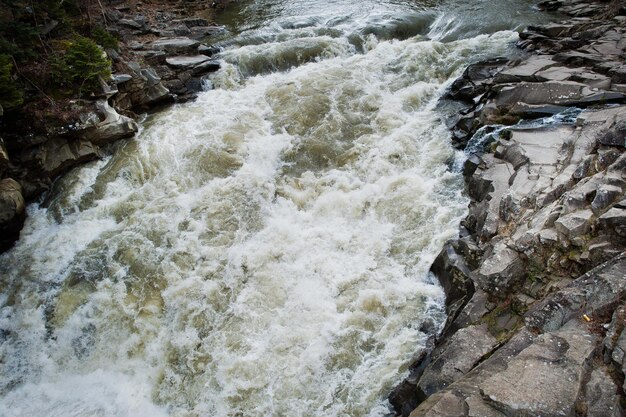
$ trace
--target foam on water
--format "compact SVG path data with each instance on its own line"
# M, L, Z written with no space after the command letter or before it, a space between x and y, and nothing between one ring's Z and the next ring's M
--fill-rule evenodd
M444 322L442 289L428 279L428 267L445 240L455 235L466 206L461 177L446 170L453 155L447 131L433 107L445 87L470 59L505 53L517 35L509 31L445 44L413 38L402 41L383 41L370 37L363 55L346 46L285 72L248 77L236 66L258 52L248 48L228 50L226 67L211 79L216 89L202 94L196 102L173 107L149 118L139 136L120 147L112 157L73 171L58 184L46 207L30 206L28 223L16 248L0 257L0 416L306 416L379 416L389 412L385 398L433 331ZM297 41L294 45L268 46L264 59L280 59L282 49L297 48ZM324 50L328 39L317 37L306 40Z

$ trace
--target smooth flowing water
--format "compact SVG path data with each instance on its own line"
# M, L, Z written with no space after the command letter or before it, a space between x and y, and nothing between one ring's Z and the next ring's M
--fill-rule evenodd
M221 38L223 68L210 79L214 87L196 100L147 117L137 138L116 145L109 157L73 171L57 183L44 204L29 206L27 224L16 247L0 257L0 416L178 416L380 416L390 413L386 396L444 319L443 292L426 271L445 240L455 235L466 207L462 179L447 168L455 156L436 104L446 86L470 61L512 53L516 27L540 18L526 2L516 1L459 3L394 1L293 1L259 0L240 2L221 17L230 32Z

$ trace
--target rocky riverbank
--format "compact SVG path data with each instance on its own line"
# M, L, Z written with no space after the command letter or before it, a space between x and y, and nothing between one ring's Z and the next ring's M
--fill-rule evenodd
M211 57L219 51L210 44L211 37L224 29L211 23L215 10L224 7L225 1L188 1L174 2L154 0L145 2L110 0L103 9L95 6L87 10L90 20L105 27L119 39L119 47L104 50L112 63L112 76L110 80L100 80L101 91L88 97L58 100L43 97L39 103L27 103L10 111L0 110L2 129L0 136L0 252L10 248L19 235L25 219L25 203L37 198L49 189L56 178L76 166L100 157L105 146L120 139L133 136L138 131L137 114L165 104L192 100L205 86L204 76L219 69L219 63Z
M568 15L566 21L525 29L517 46L531 52L526 59L514 61L499 59L472 65L452 86L446 99L462 101L467 107L452 124L454 144L470 155L463 169L471 202L458 239L448 242L431 268L446 290L448 320L431 353L416 363L409 378L389 397L399 414L412 417L623 416L626 403L626 330L626 198L626 11L623 2L544 1L539 8Z

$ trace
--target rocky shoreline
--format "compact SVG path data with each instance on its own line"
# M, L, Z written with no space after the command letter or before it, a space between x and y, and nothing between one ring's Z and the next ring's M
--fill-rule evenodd
M227 4L225 0L210 2L190 0L175 2L155 0L142 2L118 0L110 0L100 16L94 8L89 16L104 26L119 39L119 47L104 49L112 64L112 76L110 80L100 80L102 91L92 96L44 103L44 109L33 111L39 117L24 116L19 108L13 111L4 111L0 106L0 117L3 123L0 141L0 253L10 248L18 238L26 217L26 203L38 198L51 187L55 179L72 168L101 157L106 146L120 139L131 137L138 131L138 114L164 105L192 100L203 89L206 75L219 69L220 64L211 57L219 51L209 43L211 36L223 32L222 28L211 23L213 12Z
M429 354L424 354L411 369L411 374L389 397L399 415L415 417L623 416L626 405L626 300L626 46L626 8L622 2L559 0L540 3L539 8L568 15L566 21L525 29L517 46L532 53L522 60L497 59L471 65L452 86L446 99L464 102L466 107L452 124L454 145L469 154L463 170L471 203L458 238L448 242L430 268L446 290L448 321Z

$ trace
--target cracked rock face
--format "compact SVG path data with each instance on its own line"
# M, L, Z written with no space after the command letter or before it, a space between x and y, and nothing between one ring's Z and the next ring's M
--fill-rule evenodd
M586 329L575 322L570 322L557 332L540 335L535 342L510 361L506 370L486 379L481 386L481 392L486 402L506 415L539 415L547 417L565 417L573 414L581 383L597 341Z
M626 72L622 57L626 55L626 16L610 16L605 2L575 0L545 0L538 7L559 11L571 15L567 20L525 30L517 46L538 53L520 61L493 60L472 65L452 85L446 96L467 104L452 129L452 138L460 149L469 143L467 152L474 152L462 168L471 202L461 238L448 242L432 268L446 290L449 318L421 372L414 380L416 402L420 403L410 417L578 417L623 416L626 399L626 309L623 302L626 292ZM551 117L552 122L520 122L521 118L534 119Z

